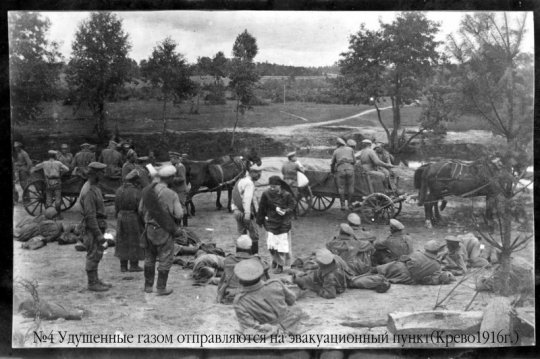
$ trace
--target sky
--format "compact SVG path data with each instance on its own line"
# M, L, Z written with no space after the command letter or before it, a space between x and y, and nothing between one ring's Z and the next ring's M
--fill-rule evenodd
M221 50L227 58L232 56L232 47L237 35L246 30L256 38L259 49L255 61L297 66L328 66L334 64L348 47L349 36L357 32L363 22L369 30L379 28L379 19L386 23L395 20L396 12L371 12L361 11L355 12L241 11L138 11L136 12L115 12L123 21L123 27L130 36L132 47L129 56L138 62L143 59L147 59L158 42L169 36L178 43L177 49L191 63L195 63L198 57L207 56L211 57ZM78 24L89 16L89 12L41 12L52 21L48 38L59 43L61 52L67 61L70 56L72 43ZM441 31L436 40L445 41L448 34L457 32L461 20L466 12L426 12L427 18L441 23ZM527 15L527 32L522 49L529 52L534 52L534 38L533 17L532 12Z

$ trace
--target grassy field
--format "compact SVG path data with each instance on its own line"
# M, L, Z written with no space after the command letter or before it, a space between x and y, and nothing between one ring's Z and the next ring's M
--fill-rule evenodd
M291 102L284 104L271 104L264 106L257 106L245 113L244 117L240 119L238 126L243 127L265 127L284 126L310 122L318 122L350 116L365 110L369 106L336 105ZM199 114L188 114L190 104L175 107L169 103L167 108L168 128L179 131L216 129L225 128L232 129L235 121L234 102L230 101L225 105L206 105L201 103L199 107ZM129 130L134 131L152 130L159 131L162 127L161 117L163 104L156 100L143 101L139 100L120 101L106 104L109 128L113 129L117 121L121 131ZM74 126L79 133L82 129L91 130L93 125L91 111L83 107L75 114L72 106L63 106L59 103L47 103L44 107L43 118L37 126L35 124L23 126L22 131L35 131L37 127L49 131L51 126L56 129L65 131ZM297 117L303 117L305 121Z

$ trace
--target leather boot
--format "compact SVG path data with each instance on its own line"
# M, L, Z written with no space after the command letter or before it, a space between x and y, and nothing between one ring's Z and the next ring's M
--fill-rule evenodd
M195 255L196 253L199 249L199 247L195 246L183 246L181 245L177 254L177 256L180 255Z
M352 199L352 195L348 195L347 200L347 204L349 209L352 210L353 208L352 202L353 203Z
M129 272L139 272L143 271L143 268L140 267L138 263L138 261L130 261L130 265Z
M144 290L147 293L152 293L153 289L155 273L155 267L153 266L144 266L145 287Z
M162 296L171 294L174 290L166 288L168 277L169 271L158 271L157 290L157 294L158 296Z
M120 268L121 272L127 272L128 270L128 261L126 260L120 260Z
M96 269L96 274L97 282L103 286L108 287L106 288L111 288L113 285L109 283L102 281L99 277L98 271Z
M251 254L258 254L259 248L258 244L258 240L254 240L252 241Z
M184 227L188 227L188 214L186 214L188 213L184 214L182 221L182 226Z
M340 206L342 211L345 211L346 210L345 201L345 197L344 195L340 195Z
M88 285L88 290L90 291L101 292L108 291L110 287L104 286L98 282L97 271L98 270L93 270L91 271L87 271Z

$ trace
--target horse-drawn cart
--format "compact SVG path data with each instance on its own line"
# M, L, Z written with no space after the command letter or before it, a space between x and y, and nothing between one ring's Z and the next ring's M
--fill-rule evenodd
M34 216L38 216L46 209L46 184L44 175L42 169L33 173L27 184L23 190L23 205L28 214ZM67 173L62 176L62 188L61 193L62 197L61 206L61 211L66 211L74 206L82 188L86 180L82 174L75 174ZM105 200L110 200L114 198L114 194L116 190L122 183L120 176L116 177L108 177L104 176L99 182L99 186L103 194Z
M380 223L386 223L392 218L396 217L401 211L402 207L402 203L406 198L405 194L401 194L396 190L388 189L378 177L371 176L360 167L356 167L355 172L355 183L354 192L352 197L354 205L353 211L360 213L364 220ZM339 198L336 179L335 175L329 172L306 170L305 175L309 181L308 185L298 189L297 214L303 216L311 209L318 211L325 211L332 207L336 198Z

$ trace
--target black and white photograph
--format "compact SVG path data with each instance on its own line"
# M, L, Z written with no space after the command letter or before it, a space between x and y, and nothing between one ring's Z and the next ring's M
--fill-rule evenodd
M11 347L16 348L112 348L333 349L331 358L348 358L341 350L374 348L403 349L493 348L535 346L534 133L534 20L532 11L240 11L225 10L95 11L17 11L8 11L9 67L13 210L13 295Z

